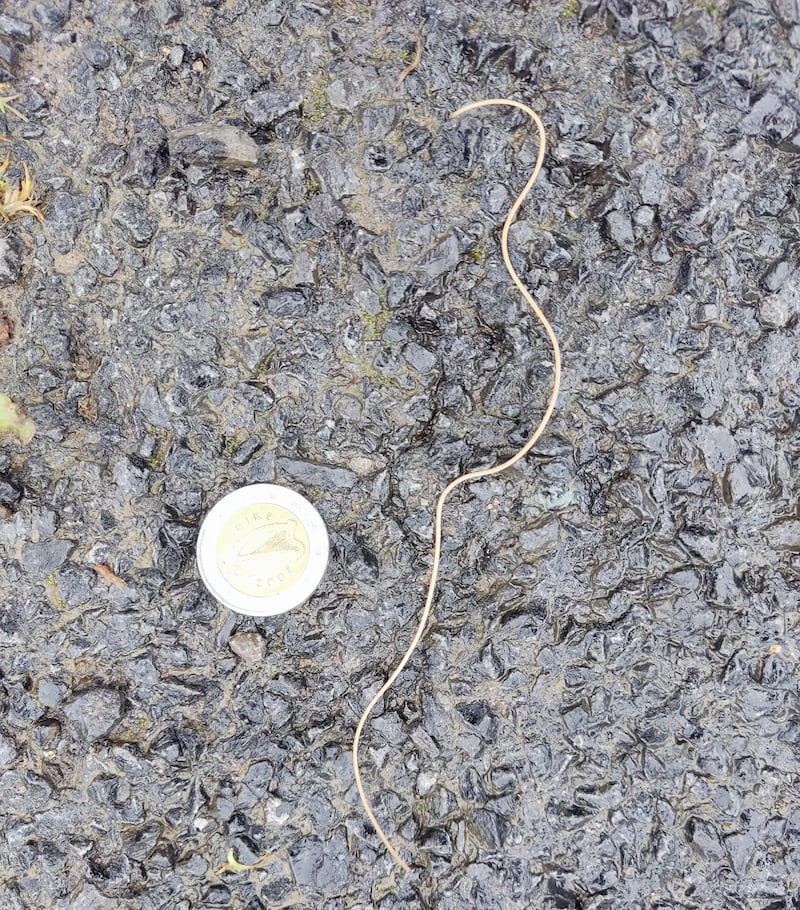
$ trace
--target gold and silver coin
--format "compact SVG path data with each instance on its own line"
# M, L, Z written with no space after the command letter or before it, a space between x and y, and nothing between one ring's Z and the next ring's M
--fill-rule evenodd
M285 612L307 600L322 579L327 565L329 550L328 534L321 516L308 500L293 490L273 484L254 484L229 493L210 510L200 529L197 545L197 565L204 584L217 600L234 611L249 615L273 615Z

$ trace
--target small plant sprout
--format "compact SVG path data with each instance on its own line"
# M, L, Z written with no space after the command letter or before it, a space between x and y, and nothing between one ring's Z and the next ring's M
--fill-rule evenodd
M324 119L331 109L331 104L327 94L328 81L323 77L311 85L309 90L308 97L303 100L303 119L312 124L316 124Z
M0 216L7 222L18 216L30 215L43 222L43 216L35 197L35 183L25 163L22 164L24 175L19 182L13 179L9 180L6 176L9 168L10 157L8 154L0 166Z

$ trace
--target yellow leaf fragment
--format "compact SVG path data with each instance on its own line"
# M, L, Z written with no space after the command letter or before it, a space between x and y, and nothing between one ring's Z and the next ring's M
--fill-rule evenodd
M7 221L16 216L30 215L43 222L43 216L35 196L35 182L29 171L26 162L22 164L24 175L20 182L5 179L10 163L10 155L6 155L5 159L0 165L0 217Z
M229 872L236 874L261 868L266 862L272 858L273 854L266 854L253 864L244 864L239 862L235 857L234 850L230 849L227 854L226 863L215 874L219 876Z
M6 94L0 94L0 113L4 114L8 111L23 121L28 122L26 117L9 102L16 100L19 96L16 94L4 95ZM8 83L0 82L0 93L5 92L9 86Z
M29 443L36 431L36 426L33 420L16 404L6 395L0 393L0 433L11 432L15 433L23 444Z

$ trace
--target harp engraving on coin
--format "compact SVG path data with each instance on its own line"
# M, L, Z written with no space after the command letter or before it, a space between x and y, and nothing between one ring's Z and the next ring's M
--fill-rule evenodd
M288 509L273 505L254 505L245 508L231 517L220 533L217 548L218 567L229 584L242 593L265 597L277 594L285 590L299 579L308 564L310 548L308 534L301 522Z

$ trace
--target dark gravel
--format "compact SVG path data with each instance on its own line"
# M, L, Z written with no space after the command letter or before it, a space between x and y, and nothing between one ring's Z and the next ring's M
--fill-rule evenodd
M796 910L800 907L799 492L800 344L800 13L791 0L674 2L322 2L19 0L0 15L1 62L29 122L7 116L11 151L32 168L47 207L44 227L28 218L0 228L1 390L26 408L39 430L26 448L4 437L0 454L0 857L1 910L158 910L367 907ZM242 619L213 603L192 567L198 522L220 495L246 482L276 480L314 500L331 530L332 566L312 602L278 620ZM461 492L447 511L442 587L430 633L366 734L363 771L378 814L414 867L401 876L363 818L350 769L350 740L360 711L410 638L428 577L433 502L446 479L514 452L538 420L552 381L547 341L510 286L497 249L500 221L535 160L536 140L524 117L497 109L448 121L448 113L467 101L505 95L528 101L543 115L551 143L542 178L511 232L513 262L550 316L564 347L564 385L553 427L521 467ZM425 37L421 66L395 89L421 23ZM218 873L231 850L241 864L267 857L254 872Z

